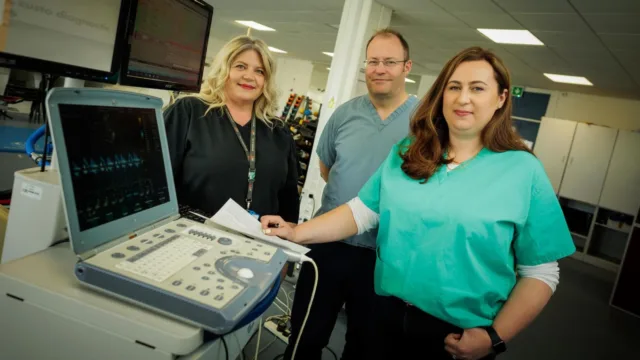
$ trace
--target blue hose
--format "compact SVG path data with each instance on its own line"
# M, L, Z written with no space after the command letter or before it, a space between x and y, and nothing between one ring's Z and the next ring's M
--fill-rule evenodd
M36 162L38 166L42 166L42 158L45 157L44 154L42 156L35 152L35 145L38 140L45 134L46 126L47 125L43 125L31 134L25 143L25 150L27 155ZM50 154L53 152L53 148L52 144L46 144L45 154ZM46 165L48 166L50 165L50 161L46 161Z

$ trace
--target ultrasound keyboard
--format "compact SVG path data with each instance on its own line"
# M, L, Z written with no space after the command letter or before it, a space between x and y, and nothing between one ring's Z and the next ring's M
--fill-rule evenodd
M77 265L75 274L86 279L93 277L93 282L101 282L101 288L117 290L121 295L129 287L114 281L101 281L100 277L106 272L124 275L109 277L137 283L144 286L133 286L126 296L141 303L167 309L174 313L181 310L185 311L181 318L192 318L197 324L208 323L211 331L219 333L241 319L244 314L258 301L279 274L287 259L282 250L271 245L233 234L184 219L180 219L117 245L92 257Z

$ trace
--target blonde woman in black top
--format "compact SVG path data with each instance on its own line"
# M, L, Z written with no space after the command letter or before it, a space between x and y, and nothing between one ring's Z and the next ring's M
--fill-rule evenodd
M244 36L233 38L222 48L215 58L210 72L203 84L199 95L183 97L165 111L165 121L178 200L182 204L211 213L217 212L230 198L258 215L276 213L290 222L297 223L299 208L297 182L297 158L295 144L289 131L275 114L277 97L275 83L275 62L264 41Z

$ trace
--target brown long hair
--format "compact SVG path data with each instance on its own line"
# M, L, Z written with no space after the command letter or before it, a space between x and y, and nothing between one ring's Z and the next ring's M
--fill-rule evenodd
M447 83L458 66L463 62L485 60L493 67L495 78L499 86L499 95L507 89L507 97L502 107L496 111L493 117L481 132L481 139L483 146L495 152L502 152L510 150L518 150L532 153L512 128L512 100L509 91L511 87L510 75L502 60L489 50L478 47L471 47L460 52L447 63L428 92L422 100L411 120L410 127L410 143L400 150L400 155L403 160L402 169L411 178L425 182L435 173L439 166L448 164L452 161L444 159L444 154L449 146L449 129L443 114L443 94Z

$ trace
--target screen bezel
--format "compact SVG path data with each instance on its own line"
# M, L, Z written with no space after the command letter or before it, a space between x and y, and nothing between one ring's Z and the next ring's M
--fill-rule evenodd
M131 234L142 228L147 227L163 219L167 219L179 214L178 205L162 111L162 101L158 98L146 95L112 90L89 88L83 89L61 88L54 88L48 95L46 103L49 119L49 124L56 153L63 197L63 205L65 210L71 247L76 254L81 255L111 241ZM67 151L58 104L84 105L139 108L155 109L157 125L162 149L164 167L169 193L169 202L142 211L83 231L80 230L75 194L73 188L71 169L67 155Z
M139 87L160 89L174 91L199 92L203 77L203 73L205 65L206 56L214 9L213 6L203 1L195 0L187 0L194 4L208 11L208 18L205 37L203 46L203 50L197 84L191 86L163 81L138 78L134 77L128 75L130 55L131 55L131 39L134 31L138 5L138 0L131 0L129 14L128 24L125 39L126 37L125 47L122 58L122 69L120 79L120 84Z
M12 68L78 79L111 84L117 84L126 40L125 35L131 0L121 0L113 54L110 71L105 71L87 68L56 62L0 52L0 67Z

